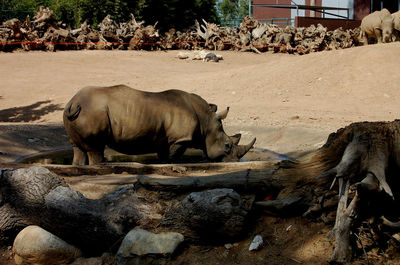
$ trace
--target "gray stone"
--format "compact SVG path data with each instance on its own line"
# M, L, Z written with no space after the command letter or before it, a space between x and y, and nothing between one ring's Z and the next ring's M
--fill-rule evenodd
M227 250L231 249L233 246L232 244L228 243L224 245Z
M254 251L260 249L263 245L263 239L261 235L256 235L253 240L251 244L250 243L249 251Z
M156 234L142 229L133 229L127 234L122 242L120 247L117 253L117 260L118 264L140 264L140 258L147 256L156 256L167 257L174 253L175 249L184 241L184 237L182 234L173 232L168 232Z
M51 264L55 265L60 264L66 264L71 262L82 255L80 250L64 241L56 236L37 226L28 226L20 232L14 240L13 249L15 254L14 259L16 264L35 264L39 265L44 264Z

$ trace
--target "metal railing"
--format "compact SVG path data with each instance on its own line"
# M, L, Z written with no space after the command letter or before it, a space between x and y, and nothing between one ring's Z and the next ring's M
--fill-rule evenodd
M287 18L273 18L269 19L256 19L259 21L263 23L270 24L274 24L280 26L286 26L290 25L294 26L295 19Z
M298 17L299 15L299 10L309 10L317 12L322 13L322 17L325 18L325 15L329 15L345 19L349 19L350 13L350 9L348 8L334 7L322 6L318 6L302 5L298 4L292 0L290 1L291 5L279 4L279 0L276 0L276 4L254 4L253 5L252 0L249 0L249 16L251 16L252 12L252 7L262 7L277 8L281 8L296 9L297 15ZM326 11L329 10L346 11L347 15L345 16L340 15L329 12Z
M228 21L223 21L222 20L221 25L224 26L230 27L239 26L243 19L232 19Z

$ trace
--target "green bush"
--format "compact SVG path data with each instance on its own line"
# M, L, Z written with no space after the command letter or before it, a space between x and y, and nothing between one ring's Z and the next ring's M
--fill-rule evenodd
M56 19L69 25L73 28L79 27L86 19L91 26L97 26L107 14L110 14L112 19L118 22L124 22L130 19L130 13L134 14L137 20L145 20L146 24L153 24L158 21L158 28L164 31L173 28L180 30L193 26L195 18L199 20L203 18L208 21L218 23L219 19L217 15L215 0L117 0L40 0L36 1L32 0L3 0L3 4L1 8L2 21L12 18L11 15L23 21L28 13L32 15L36 13L40 6L48 7L53 10Z

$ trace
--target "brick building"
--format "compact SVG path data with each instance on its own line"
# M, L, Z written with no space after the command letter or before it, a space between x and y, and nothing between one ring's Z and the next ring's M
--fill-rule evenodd
M315 24L320 23L326 26L330 29L334 29L338 27L349 28L353 28L358 26L362 18L372 12L386 7L392 13L400 9L400 0L250 0L251 6L252 16L259 20L284 26L291 24L297 26L307 26L311 24Z

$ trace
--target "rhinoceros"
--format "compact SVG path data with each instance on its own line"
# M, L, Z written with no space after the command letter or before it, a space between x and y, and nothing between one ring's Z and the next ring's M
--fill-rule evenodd
M392 14L394 28L393 33L395 42L400 40L400 11L398 11Z
M83 165L87 163L87 158L90 165L104 161L104 149L106 145L119 152L129 154L157 153L160 159L164 161L177 159L188 148L200 148L211 161L237 161L251 149L255 142L255 138L247 145L238 145L241 135L228 136L223 129L221 120L225 118L230 108L218 113L216 104L209 104L200 96L179 90L170 90L154 93L134 89L124 85L117 85L109 87L87 87L80 90L65 106L63 117L64 125L74 149L73 165Z
M362 19L361 26L361 36L364 45L368 45L368 37L371 38L377 39L377 42L380 43L385 42L383 43L392 42L392 34L394 26L393 20L392 16L388 10L384 8L380 11L376 11L366 16Z

